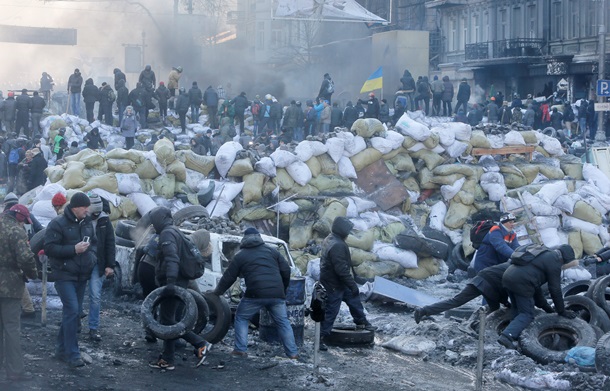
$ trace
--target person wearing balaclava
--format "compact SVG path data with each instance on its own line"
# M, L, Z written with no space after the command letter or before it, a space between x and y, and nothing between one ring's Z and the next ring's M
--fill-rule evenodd
M367 320L359 294L359 288L352 274L352 264L349 248L345 241L354 225L348 218L339 216L334 219L330 233L323 242L320 263L320 281L326 290L327 298L324 319L321 324L320 343L320 351L328 349L323 339L330 335L335 320L338 314L342 301L347 304L357 328L373 331L377 329Z
M511 264L503 275L502 280L502 285L508 292L514 316L512 320L499 337L497 342L509 349L515 349L515 344L522 331L528 326L535 317L534 298L536 290L546 283L555 308L555 312L560 316L572 319L576 317L575 312L565 309L561 286L561 271L576 258L573 248L566 244L551 248L536 246L537 251L533 250L525 251L533 245L522 246L517 248L511 257Z

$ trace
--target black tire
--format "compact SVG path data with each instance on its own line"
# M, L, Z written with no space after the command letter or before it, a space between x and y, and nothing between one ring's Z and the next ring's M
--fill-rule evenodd
M544 129L540 132L548 136L552 137L556 137L557 135L557 130L552 127L548 127Z
M178 226L184 222L192 218L196 218L209 217L209 214L206 208L200 205L193 205L185 207L179 210L173 214L174 223Z
M136 247L135 246L135 242L132 240L126 239L122 237L116 236L115 239L115 244L118 245L125 247L132 248Z
M562 293L563 297L574 295L586 294L593 281L591 280L580 280L582 281L577 281L570 284L562 288Z
M414 234L403 232L395 236L394 245L402 249L410 250L421 256L432 256L432 257L445 260L447 258L448 246L447 244L441 241L424 237L418 236Z
M610 284L610 275L608 275L597 279L591 286L587 292L587 296L589 297L610 316L610 292L608 291L608 287Z
M467 271L470 265L470 261L467 260L463 250L463 246L458 243L453 249L449 257L451 263L458 269L465 271Z
M207 303L203 295L196 291L188 288L189 293L192 295L196 302L198 315L194 326L192 331L199 335L205 328L208 322L209 312L209 308Z
M119 297L123 294L122 283L122 271L119 265L117 263L114 268L114 274L112 279L112 283L111 285L113 294L115 297Z
M605 335L600 338L596 345L595 350L595 365L597 372L600 372L607 376L610 376L610 333L606 333Z
M448 260L450 255L453 250L455 246L448 235L441 231L426 226L422 229L422 233L428 238L440 241L447 245L447 253L444 260Z
M155 318L159 304L164 300L162 294L164 287L156 289L147 296L142 304L141 311L141 315L144 327L148 329L158 338L166 340L180 338L188 331L192 329L195 324L197 317L197 307L194 297L185 289L180 287L176 287L176 297L184 303L184 309L182 318L175 324L171 325L161 325Z
M206 189L201 190L197 195L198 201L200 205L205 206L206 206L212 201L215 189L215 182L211 181Z
M563 362L568 351L575 346L585 346L594 347L597 341L597 337L593 328L583 320L578 318L573 319L569 319L553 314L547 314L536 317L522 333L519 339L521 348L524 354L542 364L548 364L552 362Z
M131 231L131 237L138 247L142 245L147 242L149 235L147 234L153 232L149 230L152 223L151 218L151 212L152 212L161 207L155 207L148 212L138 220L135 227Z
M369 345L374 344L375 333L376 332L362 329L356 329L354 325L343 325L339 324L333 326L331 332L324 340L325 343L331 345L343 346L350 345Z
M116 225L115 231L115 235L116 237L120 237L128 240L132 240L132 229L134 229L137 223L138 222L136 222L132 220L119 220Z
M571 310L577 313L579 317L591 325L599 327L604 332L610 331L610 319L608 316L594 301L587 297L579 295L572 295L564 298L564 302L566 310Z
M226 335L229 329L231 320L231 310L228 303L225 298L211 293L204 293L204 297L209 307L209 314L208 321L201 335L205 340L213 344L220 342Z
M506 308L501 308L487 315L485 323L486 329L493 331L498 337L501 333L508 325L512 319L511 310Z
M42 280L42 264L39 259L38 254L44 247L44 240L46 229L42 229L42 230L33 235L30 241L30 248L34 254L36 258L36 264L38 272L38 278ZM50 267L47 267L47 281L52 282L54 281L53 275L50 271Z

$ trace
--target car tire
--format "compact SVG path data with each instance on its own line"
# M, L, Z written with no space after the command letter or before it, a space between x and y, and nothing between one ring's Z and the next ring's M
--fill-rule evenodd
M470 266L470 262L466 258L462 245L458 244L453 249L450 255L450 262L458 269L465 271L467 271L469 266Z
M114 273L111 286L113 294L115 297L119 297L123 294L122 283L122 271L119 265L117 264L114 268Z
M207 324L202 332L201 336L207 341L214 344L220 342L226 335L229 329L231 321L231 311L228 303L224 297L221 297L212 293L204 293L204 297L209 307L209 315Z
M141 311L141 315L144 327L148 329L158 338L166 340L181 338L185 333L192 329L197 319L197 306L194 298L186 289L176 286L176 297L184 303L184 309L182 313L182 317L176 324L170 325L163 325L154 318L158 307L164 298L162 294L164 287L157 288L146 297L142 304Z
M192 289L188 289L189 293L192 295L195 300L197 307L197 311L198 315L194 326L193 327L193 333L200 334L204 330L208 322L209 312L209 308L207 302L202 294Z
M132 240L132 231L135 227L137 223L136 221L130 220L119 220L116 225L115 230L115 235L116 237L120 237L128 240Z
M338 324L333 326L330 334L325 337L324 341L326 344L338 346L363 345L369 345L374 344L375 331L373 331L362 329L356 329L355 325L346 325Z
M569 319L553 314L547 314L536 317L522 333L519 339L520 345L523 353L538 362L545 365L554 362L563 362L568 351L575 346L585 346L596 347L597 337L595 331L590 325L580 318ZM556 346L549 347L552 342Z
M573 311L577 313L579 317L591 325L599 327L604 333L610 331L610 319L604 310L597 305L594 301L587 297L579 295L571 295L564 298L565 309Z
M440 259L447 259L448 245L441 241L419 236L410 232L404 232L397 235L394 240L394 245L402 249L412 251L421 256L429 256Z
M557 130L552 127L547 127L540 132L543 133L543 134L551 137L557 137Z
M512 319L511 310L504 307L492 312L486 316L485 326L487 330L492 330L498 337L502 332L508 325Z
M185 207L179 210L173 214L174 224L178 226L184 222L192 218L198 218L209 217L209 214L206 208L200 205L193 205Z
M562 294L564 298L568 296L575 295L586 294L593 281L591 280L580 280L582 281L577 281L569 284L562 288Z
M610 304L608 301L609 297L606 291L610 283L610 275L608 275L597 279L594 284L592 284L587 292L587 296L591 299L610 316Z
M152 232L150 227L152 223L151 217L151 213L161 207L155 207L148 212L143 215L137 222L135 227L131 231L131 239L136 243L137 247L139 247L147 242L149 236L148 234Z
M595 350L595 365L597 372L603 373L603 375L610 376L610 333L606 333L605 335L600 338L596 345Z
M132 248L136 247L135 246L135 242L132 240L126 239L122 237L116 236L115 239L115 244L118 245L125 247Z

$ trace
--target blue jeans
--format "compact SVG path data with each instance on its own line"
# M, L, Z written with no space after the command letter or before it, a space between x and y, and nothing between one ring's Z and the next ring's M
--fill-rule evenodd
M93 270L89 282L89 313L88 315L89 329L93 330L97 330L99 326L99 322L101 303L101 295L103 283L105 276L103 275L100 277L98 273L98 265L96 265Z
M342 300L347 304L351 315L353 318L355 324L363 324L367 321L363 306L358 295L353 295L349 289L345 288L344 290L327 291L327 296L325 312L325 318L321 325L321 338L330 335L334 322L339 312Z
M71 108L72 114L76 116L80 116L80 104L81 94L79 93L70 93L70 98Z
M191 123L198 123L200 110L200 105L191 105Z
M322 133L328 134L329 132L330 127L330 123L322 123L321 125L321 129Z
M56 353L58 357L66 361L71 362L80 358L80 353L78 345L78 339L77 332L80 319L80 314L79 310L82 306L83 299L87 281L56 281L54 285L63 305L62 316L62 321L58 335Z
M587 123L586 118L579 118L578 122L579 124L579 131L581 135L587 135L586 131L587 127Z
M285 353L288 357L297 356L298 352L292 328L288 319L285 299L266 298L253 298L243 297L237 308L234 321L235 337L235 350L244 353L247 349L248 323L253 316L258 313L261 308L267 308L277 327L278 335L284 347Z
M517 339L523 330L531 323L535 316L534 298L517 295L513 292L509 291L509 295L512 307L513 314L513 318L509 324L501 334L511 337L513 339Z
M303 127L297 127L295 128L294 129L294 133L293 135L294 141L303 141L304 139L303 131Z

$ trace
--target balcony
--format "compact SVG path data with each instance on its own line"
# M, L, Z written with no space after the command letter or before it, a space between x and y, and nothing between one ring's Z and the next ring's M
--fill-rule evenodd
M515 39L492 41L465 45L465 60L470 61L508 59L530 57L540 58L542 55L542 48L545 42L541 39Z

